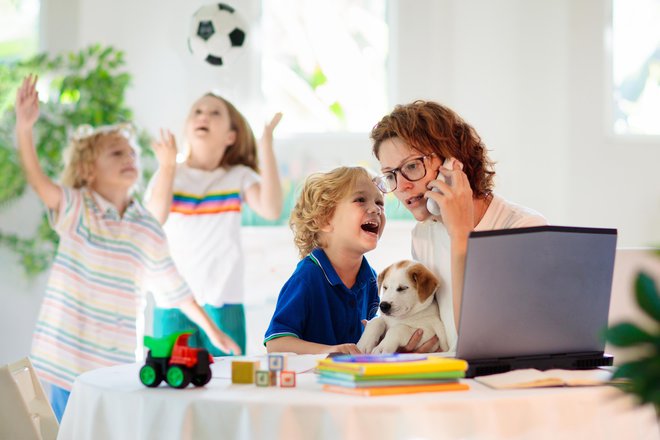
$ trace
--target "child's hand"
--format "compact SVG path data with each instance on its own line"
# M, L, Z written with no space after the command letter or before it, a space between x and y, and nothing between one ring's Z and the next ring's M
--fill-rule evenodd
M262 136L262 142L266 142L272 145L273 133L275 129L281 120L282 118L282 113L278 111L273 117L270 122L265 125Z
M333 353L356 354L362 354L362 352L358 349L356 344L348 343L346 344L341 344L333 346L330 348L330 352Z
M17 91L15 104L16 120L16 126L17 130L31 129L36 122L39 116L39 105L38 94L35 87L37 80L37 76L29 75L24 79L22 84Z
M240 347L236 344L234 340L226 334L214 326L213 331L207 333L208 336L212 344L226 353L230 353L234 355L242 355Z
M168 130L160 129L160 138L152 143L152 147L157 158L160 166L174 166L176 163L176 158L178 151L174 135Z

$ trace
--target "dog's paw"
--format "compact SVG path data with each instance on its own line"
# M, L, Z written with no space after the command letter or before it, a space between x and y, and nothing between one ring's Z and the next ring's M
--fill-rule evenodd
M373 354L390 354L396 352L398 346L394 346L391 344L389 344L384 341L383 341L375 347L371 352Z

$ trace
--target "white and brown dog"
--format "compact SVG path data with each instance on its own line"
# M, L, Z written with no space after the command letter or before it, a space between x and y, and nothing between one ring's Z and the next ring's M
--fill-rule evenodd
M420 345L436 334L439 341L436 347L429 351L448 350L448 343L443 322L441 320L435 294L436 290L440 287L440 280L428 269L420 263L408 260L403 260L389 266L379 274L378 281L380 300L380 315L370 320L367 324L362 336L356 346L364 353L394 353L399 347L406 346L416 329L423 329L424 334L421 340Z

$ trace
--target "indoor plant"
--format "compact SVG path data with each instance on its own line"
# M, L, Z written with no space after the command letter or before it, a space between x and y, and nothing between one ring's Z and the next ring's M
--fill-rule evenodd
M35 144L44 172L56 180L62 168L62 152L67 144L69 136L78 125L85 124L96 126L132 120L132 112L126 105L124 97L132 77L124 70L125 62L123 52L112 47L93 45L79 51L60 55L40 54L16 64L0 64L0 209L5 210L25 192L26 184L14 143L14 129L15 117L13 107L15 92L23 77L30 73L39 75L40 109L40 118L35 127ZM39 225L32 235L18 235L0 229L0 244L8 247L17 254L25 273L30 276L37 275L49 267L57 242L57 236L50 227L44 209ZM139 143L144 146L148 143L147 135L141 135ZM142 151L149 156L150 150L143 147Z
M625 391L636 395L642 403L651 403L655 405L656 410L660 410L660 296L657 285L651 277L644 272L640 272L635 280L634 289L637 304L652 320L652 325L644 328L634 323L628 322L619 323L606 330L605 335L606 339L614 346L640 349L640 355L635 359L620 365L614 373L613 379L625 379L619 386Z

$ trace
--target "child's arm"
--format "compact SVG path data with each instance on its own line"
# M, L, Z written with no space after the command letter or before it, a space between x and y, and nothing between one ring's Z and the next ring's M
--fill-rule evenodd
M37 77L29 75L24 80L17 92L15 104L16 120L16 133L19 154L22 166L25 172L27 181L31 185L47 208L53 210L58 210L62 197L61 188L51 180L42 170L35 148L33 138L33 128L39 116L39 105L38 94L35 88Z
M356 345L351 343L335 345L334 346L310 342L291 336L285 336L273 339L266 342L267 352L291 352L299 354L343 353L348 354L361 354L361 352Z
M208 336L212 344L226 353L231 353L235 355L242 354L239 346L227 335L218 328L194 299L192 296L189 299L178 305L180 309L187 317L201 328Z
M273 147L273 131L279 123L282 117L282 113L277 113L270 122L265 126L261 140L258 145L260 162L261 178L261 182L250 187L246 192L246 201L250 207L258 214L267 219L275 220L280 216L282 209L283 201L282 188Z
M176 165L177 146L175 138L170 131L160 129L160 139L153 142L153 148L159 163L159 167L154 177L154 183L152 187L151 192L145 206L160 223L164 224L168 217L173 195L173 187Z

